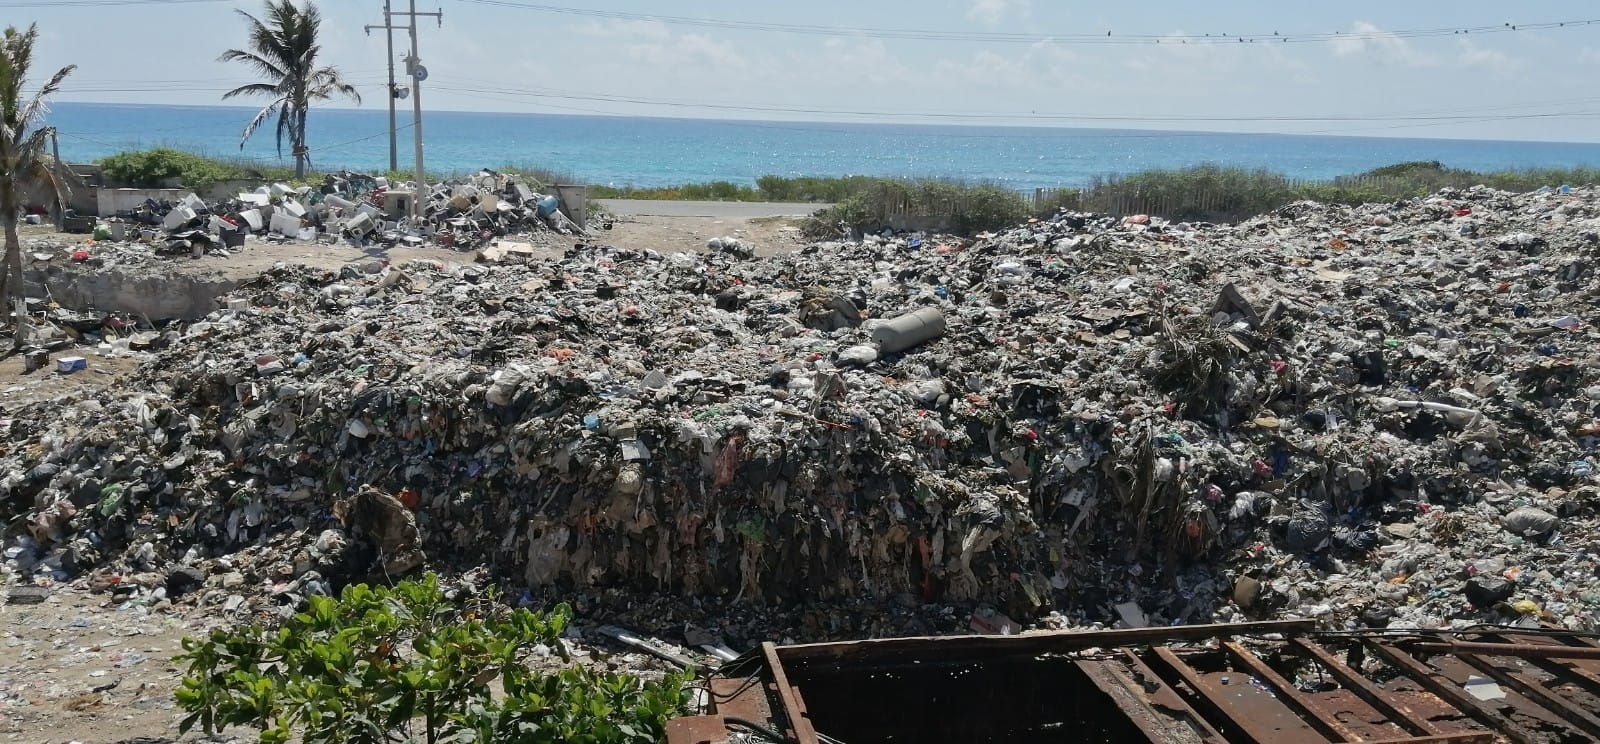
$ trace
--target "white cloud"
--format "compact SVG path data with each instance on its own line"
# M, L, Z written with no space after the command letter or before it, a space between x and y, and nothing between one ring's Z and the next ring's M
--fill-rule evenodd
M1388 65L1431 66L1438 63L1436 59L1418 50L1406 40L1369 22L1362 21L1354 24L1352 30L1331 42L1331 48L1334 56L1344 58L1360 58L1371 62Z
M933 67L938 80L963 82L977 89L990 90L1002 89L1023 92L1079 92L1097 85L1098 81L1084 75L1080 58L1070 50L1050 42L1037 42L1019 50L979 50L967 56L942 59Z
M734 45L717 40L706 34L698 33L676 33L667 24L657 21L615 21L606 23L588 24L579 28L579 33L611 46L611 53L618 58L654 67L711 66L732 69L744 66L747 62Z
M965 15L967 19L990 28L995 28L1013 17L1020 19L1028 17L1031 13L1031 0L971 0Z
M1457 62L1462 66L1480 69L1496 75L1509 75L1520 71L1528 65L1525 61L1511 56L1497 49L1485 48L1468 39L1460 39L1457 45Z
M844 85L872 84L878 86L916 82L919 78L881 40L828 39L822 46L822 57L805 62L807 71L825 80Z

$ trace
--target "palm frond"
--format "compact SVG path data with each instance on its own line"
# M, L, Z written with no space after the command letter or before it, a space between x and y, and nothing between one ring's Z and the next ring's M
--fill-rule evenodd
M266 95L281 95L282 91L276 86L265 83L254 83L241 86L223 94L222 99L227 100L239 96Z
M241 136L241 150L249 138L264 121L278 111L285 104L285 99L279 98L260 110L245 127Z
M59 91L61 84L67 76L77 69L77 65L69 65L56 72L48 82L37 91L27 105L22 108L17 120L20 126L26 127L48 112L47 98Z

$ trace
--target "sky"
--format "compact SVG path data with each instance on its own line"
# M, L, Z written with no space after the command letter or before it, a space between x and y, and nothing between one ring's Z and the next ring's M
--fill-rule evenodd
M714 0L423 0L418 11L443 11L443 21L419 19L421 58L430 75L420 87L426 109L778 120L1059 126L1600 142L1600 4L1550 0L1425 2L1348 0L1339 3L1166 0L1109 3L1098 0L811 0L805 3ZM79 66L57 101L218 105L222 91L252 80L249 69L216 61L220 52L243 43L245 26L236 9L260 13L260 0L0 0L0 23L40 25L35 77L69 63ZM365 108L386 108L385 32L362 27L382 24L383 0L323 0L323 62L335 65L362 91ZM396 58L410 45L404 31L395 37ZM1590 21L1556 28L1537 24Z

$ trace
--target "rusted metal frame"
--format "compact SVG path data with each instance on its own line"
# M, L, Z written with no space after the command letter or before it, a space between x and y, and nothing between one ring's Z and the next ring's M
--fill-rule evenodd
M1262 744L1275 738L1267 731L1258 731L1255 722L1246 717L1237 717L1231 714L1227 706L1209 696L1206 691L1206 686L1200 677L1199 672L1185 662L1169 648L1159 646L1152 649L1153 653L1187 684L1191 687L1196 695L1207 702L1212 710L1227 720L1228 726L1252 744Z
M812 725L798 690L790 683L773 643L764 641L761 650L773 679L779 701L782 706L786 725L798 744L820 744L817 734Z
M1492 744L1498 740L1496 734L1488 732L1473 732L1469 733L1444 734L1402 739L1379 740L1365 743L1368 744Z
M1474 698L1451 684L1446 684L1437 679L1440 673L1400 650L1371 638L1364 638L1362 644L1414 681L1459 711L1479 721L1517 744L1537 744L1542 741L1517 723L1490 710Z
M1157 706L1149 694L1128 677L1120 659L1097 659L1077 659L1073 663L1095 687L1108 697L1115 706L1122 710L1133 725L1137 727L1147 741L1154 742L1168 741L1174 736L1173 728L1188 724L1180 715L1166 709L1171 706ZM1197 740L1203 740L1201 733L1188 727ZM1161 688L1170 694L1170 690L1164 683Z
M1447 642L1429 642L1410 644L1409 648L1432 653L1457 655L1468 654L1487 654L1523 658L1570 659L1600 660L1600 648L1544 644L1494 643L1451 641Z
M1600 698L1600 675L1578 664L1564 665L1557 660L1524 657L1533 665L1554 676L1561 678L1587 690L1592 695ZM1497 633L1484 633L1481 637L1496 642L1512 643L1507 634ZM1544 644L1554 646L1564 645L1557 642Z
M1287 704L1304 717L1306 721L1332 741L1353 742L1363 741L1362 737L1333 715L1321 709L1318 704L1246 647L1237 642L1230 641L1220 644L1228 653L1254 676L1277 690Z
M1030 635L916 637L783 646L778 649L778 655L785 663L796 664L833 661L866 662L876 658L937 654L939 659L950 660L963 654L979 657L1060 652L1086 648L1132 646L1175 641L1191 641L1225 637L1276 634L1293 635L1315 630L1315 620L1290 620L1212 625L1181 626L1082 632L1065 631Z
M1329 651L1313 641L1302 638L1293 638L1291 644L1316 662L1347 689L1409 733L1425 736L1443 734L1442 730L1431 722L1402 705L1391 701L1384 692L1357 671L1342 663Z
M1489 660L1477 654L1460 654L1456 657L1500 683L1509 687L1554 714L1593 736L1600 738L1600 721L1566 699L1498 667Z
M1211 725L1208 720L1188 703L1131 649L1123 648L1122 653L1123 659L1131 669L1160 685L1162 689L1156 693L1146 696L1155 698L1156 704L1170 706L1187 716L1191 724L1198 729L1202 739L1226 742L1226 738Z

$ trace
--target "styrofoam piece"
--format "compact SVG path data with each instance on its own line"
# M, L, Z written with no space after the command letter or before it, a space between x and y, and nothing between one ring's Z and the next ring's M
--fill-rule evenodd
M237 196L241 203L251 206L260 207L267 206L270 202L270 196L266 194L256 193L241 193Z
M259 232L265 225L265 220L260 210L256 209L251 209L240 212L239 216L246 224L252 232Z
M314 227L303 227L298 231L297 240L310 242L315 241L318 235L318 230Z
M355 203L334 194L331 194L326 196L323 202L328 207L347 210L355 207Z
M297 218L302 218L306 215L307 211L305 207L297 201L289 199L284 199L279 205L281 209L290 215Z
M277 197L283 197L296 192L293 188L283 183L276 183L271 186L271 195Z

